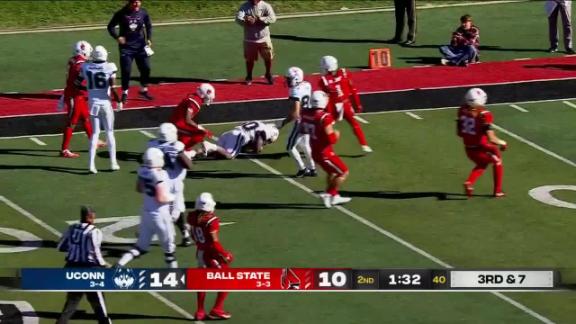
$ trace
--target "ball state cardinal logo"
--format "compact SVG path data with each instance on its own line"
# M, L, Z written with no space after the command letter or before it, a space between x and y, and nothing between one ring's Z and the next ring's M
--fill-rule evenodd
M117 268L114 274L113 279L114 283L117 288L123 289L127 289L131 288L135 281L135 277L133 272L131 269L123 268Z

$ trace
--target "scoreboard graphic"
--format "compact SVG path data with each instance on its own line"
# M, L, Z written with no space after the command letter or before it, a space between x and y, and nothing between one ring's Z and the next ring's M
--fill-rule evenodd
M27 268L20 271L20 289L36 291L225 291L393 291L419 290L498 291L552 290L561 288L559 273L554 270L511 270L393 269L303 268L242 268L220 269L148 269L126 268L97 269L61 268Z

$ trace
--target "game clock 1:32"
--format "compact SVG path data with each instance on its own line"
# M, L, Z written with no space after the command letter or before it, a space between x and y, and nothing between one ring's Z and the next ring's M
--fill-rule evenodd
M429 273L423 269L422 271L416 270L403 271L401 270L394 271L384 271L380 275L381 285L381 289L424 289L428 288L429 284Z

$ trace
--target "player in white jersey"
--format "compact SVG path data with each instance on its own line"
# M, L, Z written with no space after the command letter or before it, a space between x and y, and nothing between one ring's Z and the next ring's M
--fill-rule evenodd
M143 205L138 232L138 239L134 247L128 252L124 254L118 262L118 266L124 266L132 260L148 252L153 235L157 235L159 239L165 255L165 261L170 268L177 268L177 262L175 257L174 228L170 213L170 205L174 200L174 196L170 191L170 180L168 174L163 168L165 163L164 158L164 154L159 148L151 147L146 150L143 156L143 162L138 171L137 191L143 194Z
M81 87L82 80L86 80L86 87L88 92L89 104L89 110L93 131L90 141L89 160L89 168L90 172L96 174L97 170L95 164L95 156L98 143L98 139L101 127L106 131L107 141L110 156L111 170L120 170L116 157L116 145L114 133L114 114L110 100L110 91L115 101L119 104L120 100L115 90L113 89L117 68L115 64L111 62L107 62L108 53L104 47L99 45L95 47L92 53L92 62L84 63L81 68L76 84ZM117 109L121 109L120 104Z
M317 176L317 172L315 168L315 163L312 157L310 142L310 134L305 134L300 132L300 110L308 108L312 91L312 87L310 83L304 80L304 75L303 70L297 67L290 67L285 75L287 85L289 88L289 99L292 104L290 113L282 122L281 127L293 121L294 121L293 127L287 142L286 148L290 155L296 162L298 169L295 177L313 176ZM304 153L306 160L306 165L302 159L300 152Z
M276 141L279 135L279 131L275 124L267 124L260 121L250 121L235 127L235 128L220 135L216 144L205 141L202 143L202 147L199 152L207 155L213 153L223 156L228 159L233 159L242 152L249 153L260 153L263 147Z
M162 123L158 130L158 138L148 141L148 147L154 147L160 149L164 154L165 163L164 168L167 172L170 180L170 184L171 192L175 197L170 209L172 219L176 224L180 230L182 235L182 246L188 246L192 245L192 240L190 236L190 232L186 223L184 214L185 210L184 187L184 181L186 177L187 169L192 169L192 161L184 152L184 144L177 140L178 135L176 126L171 123Z

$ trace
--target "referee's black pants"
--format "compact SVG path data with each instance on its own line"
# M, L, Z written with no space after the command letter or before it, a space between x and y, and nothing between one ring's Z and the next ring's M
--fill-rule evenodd
M136 50L138 49L124 48L120 47L120 64L121 76L122 90L128 90L131 77L132 64L134 60L140 73L140 82L143 87L148 86L150 77L151 70L150 65L150 61L144 49Z
M415 0L394 0L396 25L394 38L398 40L402 39L405 23L405 16L407 16L407 21L408 29L407 40L414 41L416 36L416 13Z
M84 295L85 294L98 320L98 324L111 324L112 322L108 316L103 293L98 291L92 291L88 292L68 292L66 298L66 302L63 310L56 324L67 324L76 311L81 300ZM83 266L80 264L67 264L66 268L93 268L98 266Z

